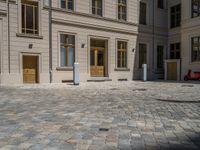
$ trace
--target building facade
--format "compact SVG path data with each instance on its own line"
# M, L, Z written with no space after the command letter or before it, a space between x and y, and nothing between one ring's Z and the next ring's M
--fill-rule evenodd
M80 80L83 82L91 80L136 80L141 79L142 73L142 64L146 63L148 66L148 79L153 80L164 79L166 75L170 75L169 79L183 79L189 68L196 72L200 71L200 21L199 17L200 0L107 0L86 0L82 1L74 0L52 0L51 5L48 0L0 0L0 84L7 84L36 83L59 83L73 80L73 66L74 62L79 62ZM174 61L176 66L172 64Z

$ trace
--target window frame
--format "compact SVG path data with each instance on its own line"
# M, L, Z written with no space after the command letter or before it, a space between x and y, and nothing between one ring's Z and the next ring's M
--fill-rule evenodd
M128 40L118 39L116 41L116 68L119 69L128 69ZM125 56L124 63L122 58L122 60L120 60L120 66L118 66L118 53L120 49L121 54L121 58L120 56L121 59L123 55L122 54L124 51L126 55ZM121 49L123 48L119 49L118 50L118 42L121 42L126 44L126 49ZM122 65L125 64L125 66Z
M142 69L142 64L143 64L145 63L140 64L140 45L145 45L146 47L146 64L148 64L148 44L146 43L139 43L138 46L138 68L141 69Z
M64 10L74 12L75 10L75 0L71 0L73 1L73 9L72 10L68 8L68 1L70 0L65 0L66 6L66 8L62 8L62 4L61 1L63 0L59 0L59 4L60 2L59 7L60 8Z
M147 25L147 18L148 12L147 14L148 11L148 7L147 9L148 5L147 7L147 2L143 1L140 1L139 4L139 24L142 25ZM143 22L145 23L141 22L141 5L142 3L145 4L146 8L145 6L145 22Z
M71 66L70 67L67 63L67 57L66 60L66 64L68 65L62 66L61 63L61 58L62 60L61 55L61 46L63 46L61 42L61 35L63 35L68 36L66 35L70 36L74 36L74 42L73 49L74 47L73 56L73 63L75 63L76 59L76 46L77 48L76 44L77 38L76 39L76 34L73 33L59 32L58 35L59 36L58 41L59 45L58 43L58 54L59 58L58 56L59 59L58 60L59 68L62 68L73 69L73 65ZM67 46L67 45L66 43L66 47L70 48L72 46Z
M171 29L176 28L181 26L181 14L182 16L181 11L181 4L176 4L178 5L171 6L170 9L170 27ZM180 12L178 11L177 10L179 6L180 8ZM172 20L172 14L174 16L174 20ZM180 15L179 17L179 21L177 18L178 15ZM172 13L172 9L174 9L174 13ZM174 24L171 23L174 22Z
M199 60L193 60L193 49L194 47L193 46L194 42L193 44L193 39L196 38L198 39L198 44L199 46L197 52L198 50L197 54L198 52L198 55L200 55L200 36L195 36L191 37L191 52L190 50L191 55L190 60L191 58L191 63L200 63L200 56L199 56Z
M170 45L169 50L169 58L172 59L181 59L181 43L180 42L176 42L174 43L170 43L169 47ZM171 53L175 54L174 55L174 58L171 57ZM179 58L177 58L177 52L179 52ZM173 44L174 48L173 51L171 48ZM179 49L177 49L177 45L179 45Z
M101 0L101 14L98 14L98 8L97 10L98 6L97 8L98 1L97 3L98 0L95 0L95 14L93 14L93 0L90 0L91 3L90 8L91 14L96 16L103 17L104 15L104 0Z
M162 7L160 7L159 3L160 5L159 1L161 0L157 0L157 8L160 9L165 9L165 0L162 0Z
M38 4L36 5L38 6L35 6L32 4L23 3L22 0L19 0L19 6L18 4L19 12L19 33L21 33L27 35L39 36L41 32L40 26L41 28L40 21L41 23L40 19L41 21L40 14L40 6L41 6L39 1L31 0L24 0L30 2ZM29 29L27 29L34 32L32 33L27 33L26 20L26 15L24 15L25 18L24 19L25 23L24 21L25 26L24 24L24 30L26 31L23 31L23 25L22 21L23 21L22 17L23 17L22 13L23 9L22 5L26 6L30 7L28 6L34 6L34 8L36 7L37 7L37 15L37 19L36 16L34 16L35 14L33 13L33 26L33 30ZM37 30L35 24L36 18L37 20ZM33 12L34 12L36 11L33 9ZM26 8L25 6L25 11L26 9ZM35 17L35 20L34 18ZM36 32L38 33L35 33Z
M123 21L128 21L128 0L126 0L126 6L125 4L126 11L126 15L125 13L126 17L127 18L123 19L123 14L122 16L123 12L122 14L123 10L122 12L122 7L124 7L122 4L122 0L120 0L121 3L120 4L121 8L120 6L121 10L120 8L120 18L119 15L119 1L117 0L116 0L117 4L116 8L117 6L117 15L116 15L118 20Z
M200 17L200 0L198 3L198 9L197 7L198 13L197 11L198 15L196 16L194 16L194 9L193 8L194 4L194 0L191 0L191 18L195 18Z

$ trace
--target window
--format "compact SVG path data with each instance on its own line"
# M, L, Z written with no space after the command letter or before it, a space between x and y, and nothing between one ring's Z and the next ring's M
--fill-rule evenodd
M74 55L75 51L75 37L76 36L72 35L61 34L60 39L60 63L61 67L73 67L74 62L74 58L76 56Z
M127 42L122 41L118 41L117 44L117 67L120 68L127 68Z
M146 15L147 9L146 11L147 8L146 3L142 2L140 2L140 16L139 20L140 24L146 25Z
M170 27L173 28L180 26L181 20L181 5L180 4L172 7L171 6L170 13L171 13L170 15L170 19L171 23L170 21Z
M102 16L102 0L92 0L92 14L100 16Z
M127 4L126 0L118 0L118 18L119 20L123 20L126 21L127 19Z
M164 46L158 45L157 48L157 68L159 69L163 69L164 63L163 64L164 58Z
M66 9L72 11L74 10L74 0L61 0L61 8Z
M143 64L147 64L147 45L145 44L139 44L139 68L143 68L142 67Z
M164 0L157 0L157 4L158 6L157 7L161 9L164 9Z
M39 34L38 25L38 2L31 1L27 0L22 0L21 3L21 12L22 20L21 18L22 28L22 33L27 34Z
M198 37L193 37L192 40L192 62L200 62L200 36Z
M180 43L174 43L170 45L170 59L180 59Z
M200 0L192 0L192 18L200 16Z

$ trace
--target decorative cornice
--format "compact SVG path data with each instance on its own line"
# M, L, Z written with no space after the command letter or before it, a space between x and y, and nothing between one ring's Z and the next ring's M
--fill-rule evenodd
M76 22L69 20L60 19L52 18L52 23L59 24L74 26L79 27L92 29L104 31L108 31L113 32L127 34L134 35L138 35L138 32L135 32L131 30L126 30L119 28L109 27L101 25L96 25L87 23L77 22Z

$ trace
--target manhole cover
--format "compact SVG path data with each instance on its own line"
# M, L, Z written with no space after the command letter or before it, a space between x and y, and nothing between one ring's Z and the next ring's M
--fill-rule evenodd
M180 87L194 87L194 85L183 85Z
M99 131L103 131L106 132L110 130L107 128L99 128Z
M120 90L117 88L112 88L109 90Z
M147 89L133 89L133 91L147 91Z
M178 103L200 103L200 100L195 100L197 101L193 100L189 101L185 100L180 100L166 99L156 99L154 100L165 102Z

